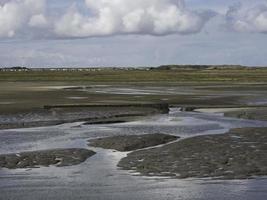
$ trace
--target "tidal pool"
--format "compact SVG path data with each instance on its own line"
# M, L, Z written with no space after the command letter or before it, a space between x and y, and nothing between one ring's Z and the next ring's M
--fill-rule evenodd
M261 200L265 200L267 196L267 179L263 178L259 178L248 180L223 181L204 179L191 179L179 180L175 179L139 176L132 172L120 170L116 166L119 160L128 154L110 150L88 147L87 140L93 138L125 134L166 133L184 137L190 137L203 134L218 134L227 132L230 128L253 127L260 127L267 126L267 122L244 120L223 117L219 115L211 113L201 113L181 112L174 108L169 114L145 117L137 121L116 124L84 125L81 122L48 127L23 129L5 130L0 130L0 154L17 152L61 148L88 148L98 153L79 165L61 168L53 167L45 167L33 169L14 170L0 169L0 200L13 199L27 200L46 199L90 199L109 200L113 199L120 200L128 199L132 200L139 199L149 200L182 199L194 200L233 199L242 200L246 199Z

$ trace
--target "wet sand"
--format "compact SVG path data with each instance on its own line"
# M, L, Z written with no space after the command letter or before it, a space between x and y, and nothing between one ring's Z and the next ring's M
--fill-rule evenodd
M94 155L96 153L95 152L87 150L88 149L57 149L53 150L46 150L30 152L25 152L10 154L4 154L0 155L0 168L4 168L13 169L21 168L23 169L39 167L43 166L48 167L52 165L59 167L75 165L77 165L83 162L88 158Z
M124 169L137 171L144 175L153 176L170 176L178 178L212 178L210 177L221 179L244 179L251 178L255 176L267 176L267 128L243 128L241 129L233 129L228 133L220 135L211 135L199 136L186 139L167 145L158 148L136 151L129 154L119 162L118 166Z
M138 176L132 171L117 169L117 164L122 158L126 157L127 152L123 153L116 151L90 147L87 140L102 137L107 137L119 135L142 135L145 133L155 133L159 132L188 138L199 135L216 134L220 134L226 132L230 128L249 126L267 126L264 122L227 118L213 114L180 112L172 109L170 114L157 115L147 117L134 121L116 124L82 125L82 123L75 123L49 127L9 130L0 130L0 150L1 154L29 151L37 151L41 149L66 148L88 148L96 152L96 154L79 165L63 167L59 168L54 166L29 169L18 169L12 170L0 169L0 190L2 199L15 199L26 200L45 199L50 198L58 200L63 199L71 200L76 199L92 199L109 200L116 199L120 200L127 199L131 199L135 200L140 199L148 200L175 199L197 200L230 199L234 197L238 200L248 200L252 199L263 200L266 198L267 184L266 179L223 181L192 179L188 179L184 180L154 177Z
M184 177L201 177L201 178L173 179L169 178L171 174L161 171L160 176L141 176L134 170L122 170L116 166L121 159L125 158L129 152L121 152L88 146L88 140L123 135L139 135L159 133L181 137L181 141L207 134L212 140L199 141L199 147L194 150L200 150L202 143L207 145L212 150L217 151L219 140L212 138L223 137L227 145L234 144L230 148L237 149L240 144L242 152L258 154L242 144L232 142L231 138L225 138L221 135L233 128L256 127L267 127L266 122L228 117L212 113L179 112L179 107L206 107L228 106L235 107L253 105L256 101L258 106L266 104L266 83L260 83L255 79L249 81L230 83L224 81L220 82L212 82L206 78L204 82L171 82L167 79L166 83L156 81L151 82L145 77L142 82L137 81L133 83L108 83L82 82L15 82L1 83L0 90L1 102L15 102L11 104L1 104L0 108L2 120L9 120L14 123L23 122L23 126L16 126L8 128L23 127L27 129L0 130L0 154L15 154L21 152L38 152L44 149L69 149L74 148L91 150L97 153L83 162L72 166L64 166L59 168L54 166L26 169L0 169L0 199L18 199L22 200L49 199L94 199L107 200L116 199L120 200L129 199L159 200L163 199L214 200L212 199L261 200L266 200L267 182L261 174L256 174L258 169L251 172L245 166L238 175L227 178L239 180L219 180L201 179L203 175L190 176L192 171L186 172ZM169 114L160 114L151 110L120 108L112 110L98 108L90 111L84 108L76 111L72 109L67 112L58 110L54 112L39 115L32 111L42 109L44 105L73 104L100 104L162 103L169 103L173 108ZM127 115L143 115L129 120L118 116ZM158 160L154 163L150 163L148 168L157 171L153 166L158 166ZM37 124L42 121L46 122L60 120L55 124ZM252 180L244 179L256 175L260 176ZM183 155L189 158L187 148ZM260 172L264 171L262 162L260 164ZM73 122L73 118L85 121ZM217 158L212 157L208 160L217 161ZM27 121L32 122L31 126L27 126ZM157 156L161 156L164 152L160 151ZM171 155L173 150L166 149ZM167 144L156 148L159 148L173 144ZM243 176L244 171L250 176ZM246 135L245 140L250 139ZM206 77L211 78L203 72ZM261 80L266 80L263 76ZM140 158L139 162L144 162ZM231 154L226 155L236 156Z
M265 107L257 106L259 107L248 107L224 108L211 108L199 109L195 109L193 110L197 112L216 113L220 113L226 117L230 117L243 119L256 120L263 121L267 121L267 108Z
M89 145L95 147L99 147L107 149L115 149L115 150L124 152L127 151L131 151L149 147L151 147L163 144L165 144L176 140L180 137L163 134L147 134L143 135L131 135L117 136L102 138L91 140L89 140Z
M43 109L35 109L29 112L18 113L14 114L2 115L0 113L0 129L4 129L25 128L57 125L66 123L81 122L85 122L89 124L97 123L106 122L110 120L116 120L121 119L129 120L133 117L151 115L159 113L168 113L169 109L168 104L138 104L106 105L84 105L76 104L74 105L64 105L50 106Z

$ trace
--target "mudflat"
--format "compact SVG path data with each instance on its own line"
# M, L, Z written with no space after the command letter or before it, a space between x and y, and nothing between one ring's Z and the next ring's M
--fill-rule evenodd
M169 176L179 178L205 178L209 177L223 179L244 179L251 178L255 176L260 176L267 175L267 128L242 128L240 129L234 129L227 133L219 135L211 135L199 136L181 140L161 147L144 150L141 150L130 153L119 162L118 166L123 169L128 170L135 170L143 175L154 176Z
M161 144L165 144L178 139L178 138L179 137L170 135L162 134L146 134L144 135L132 135L118 136L89 140L89 144L90 146L99 147L106 149L113 149L124 152L127 151L131 151L144 148L156 146Z
M245 109L237 111L226 112L225 111L224 116L229 117L234 117L243 119L256 120L267 121L267 109L266 107L264 108L257 108Z
M0 168L16 169L19 168L31 168L43 166L47 167L53 165L59 167L75 165L79 164L83 162L88 158L94 155L96 153L95 152L85 149L55 149L53 150L48 150L29 152L25 152L13 154L10 154L0 155Z
M21 128L48 126L76 122L84 122L84 126L120 123L142 116L158 114L167 114L170 107L181 108L181 111L192 111L196 108L246 108L253 105L253 108L243 109L237 111L225 112L225 116L256 120L266 120L267 92L267 68L228 68L206 67L204 68L164 68L124 70L102 69L96 72L92 71L56 71L0 72L0 129ZM119 166L125 169L134 169L145 175L168 175L180 178L193 177L220 177L232 179L251 177L255 175L266 175L265 129L252 129L231 130L228 134L201 136L185 139L175 142L178 138L159 134L155 135L133 136L118 136L114 138L106 138L90 141L92 146L113 149L120 151L134 151L120 161ZM19 161L21 156L11 155L6 157L12 157L9 167L14 168L21 166L34 166L35 161L32 157L38 152L27 153L25 163ZM46 165L60 165L60 161L49 153L52 157L45 161ZM158 144L166 144L160 147L143 150L139 149L160 145ZM2 165L7 165L4 154L1 158ZM150 105L168 105L160 107ZM175 143L168 144L171 140Z
M78 104L71 106L70 104L68 107L45 109L35 109L27 112L23 112L3 115L0 114L0 129L8 129L21 128L38 127L56 125L66 123L70 123L83 121L87 122L84 124L104 123L108 123L108 121L121 119L122 120L130 120L131 117L137 117L155 114L160 113L168 113L168 107L167 103L164 109L159 108L155 108L148 106L139 107L134 105L129 105L125 106L121 105L121 107L116 107L109 105L102 107L98 105L85 106Z

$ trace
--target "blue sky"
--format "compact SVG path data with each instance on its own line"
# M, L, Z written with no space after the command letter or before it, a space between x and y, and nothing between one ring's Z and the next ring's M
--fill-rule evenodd
M157 66L163 64L237 64L253 66L267 66L267 0L242 1L224 0L141 0L86 0L75 1L71 0L0 0L0 66L18 66L16 65L35 67L77 67L100 66Z

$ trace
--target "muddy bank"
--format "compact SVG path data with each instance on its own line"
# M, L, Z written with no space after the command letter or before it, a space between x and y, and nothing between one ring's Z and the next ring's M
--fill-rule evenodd
M169 135L163 134L146 134L144 135L136 135L122 136L118 136L103 138L91 140L89 140L89 144L90 146L99 147L106 149L113 149L119 151L125 152L126 151L131 151L144 148L155 146L162 144L165 144L175 140L179 138L176 136Z
M267 108L265 107L263 108L252 108L244 109L236 111L226 112L225 111L224 116L228 117L232 117L244 119L255 120L267 121Z
M267 175L267 128L243 128L239 129L232 129L228 134L215 135L199 136L183 140L157 148L136 151L129 154L119 162L118 166L126 170L135 170L144 175L170 176L178 178L187 178L191 177L198 178L204 178L208 177L226 179L242 179L251 178L254 176L260 176Z
M31 168L43 166L47 167L51 165L53 165L59 167L75 165L79 164L83 162L88 158L94 155L96 153L95 152L85 149L57 149L53 150L49 150L30 152L25 152L14 154L12 154L0 155L0 168L16 169L19 168Z
M141 113L137 113L121 114L116 114L112 116L108 117L104 117L99 119L92 119L84 123L83 124L83 125L87 125L106 124L110 124L123 123L135 120L135 119L139 119L139 117L146 116L150 114L148 113L140 112ZM151 114L153 114L154 113L149 113ZM155 112L154 114L156 114Z
M85 105L67 105L63 106L47 107L43 109L35 109L29 112L18 113L5 115L0 115L0 129L24 128L35 127L47 126L52 125L57 125L65 123L70 123L82 121L85 121L89 124L100 123L109 119L115 120L116 118L127 117L132 117L143 116L162 113L168 113L169 111L168 104L156 104L154 105L151 104L147 105L139 106L129 105L125 105L120 107L120 105L113 106L109 105L93 105L89 106Z
M137 103L135 104L72 104L54 105L45 105L44 108L45 109L66 108L154 108L164 113L168 113L169 109L169 105L166 103Z
M253 106L244 105L242 106L219 106L211 107L213 106L205 107L181 107L181 111L186 112L193 112L220 113L224 114L225 117L230 117L242 119L252 120L267 121L267 107L265 106L259 106L251 105Z
M241 107L221 107L211 108L213 107L205 108L195 108L191 110L191 111L209 113L221 113L226 117L231 117L235 118L253 120L266 121L267 119L267 107L265 106L245 106ZM187 110L185 108L184 111L190 111L190 109L189 107Z

